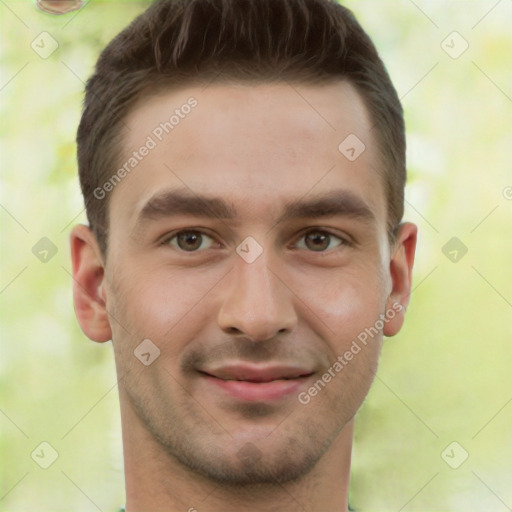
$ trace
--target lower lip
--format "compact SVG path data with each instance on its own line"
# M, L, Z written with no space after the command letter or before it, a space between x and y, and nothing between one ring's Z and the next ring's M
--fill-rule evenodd
M259 383L243 381L229 380L224 380L210 376L205 376L206 380L210 383L215 385L236 398L248 401L263 401L274 400L282 398L293 393L297 393L298 389L304 384L306 377L286 380L278 380L267 382Z

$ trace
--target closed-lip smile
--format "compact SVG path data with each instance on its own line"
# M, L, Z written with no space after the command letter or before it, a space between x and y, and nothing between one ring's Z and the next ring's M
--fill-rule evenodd
M234 397L245 401L266 401L282 398L298 390L314 372L312 369L293 365L259 365L243 363L234 363L198 371L208 380L208 381Z

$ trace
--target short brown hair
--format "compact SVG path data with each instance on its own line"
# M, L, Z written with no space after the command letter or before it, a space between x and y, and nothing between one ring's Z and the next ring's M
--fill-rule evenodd
M77 135L79 176L89 223L105 257L107 250L108 224L108 198L98 199L94 192L107 181L119 164L122 145L124 119L134 104L155 87L226 80L253 81L290 81L316 83L337 79L345 79L355 86L369 111L383 163L382 168L388 204L388 231L391 241L403 214L404 190L406 176L405 155L405 134L402 106L384 65L370 39L349 10L331 0L160 0L155 2L112 40L99 56L94 73L87 83L84 108Z

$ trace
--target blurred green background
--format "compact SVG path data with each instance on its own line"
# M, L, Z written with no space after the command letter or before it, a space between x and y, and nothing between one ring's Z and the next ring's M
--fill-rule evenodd
M512 52L512 1L460 1L352 0L346 2L375 41L403 101L407 121L409 178L405 218L419 225L420 235L412 298L405 327L397 337L385 340L379 374L358 416L350 493L352 506L361 511L512 511L511 461L512 391L511 381L512 241L511 233L512 177L510 172L512 95L510 56ZM102 47L148 4L144 2L92 1L79 11L58 17L40 12L32 1L0 1L2 55L0 69L1 188L0 193L1 251L0 297L2 349L0 361L0 511L111 511L124 502L121 440L115 369L111 346L92 343L81 333L73 313L68 238L71 225L86 221L77 176L74 139L79 118L84 84ZM40 442L48 442L58 453L58 459L46 470L36 463ZM59 47L48 57L34 50L44 36L46 50L54 39ZM46 244L48 262L41 261L32 251L37 243Z

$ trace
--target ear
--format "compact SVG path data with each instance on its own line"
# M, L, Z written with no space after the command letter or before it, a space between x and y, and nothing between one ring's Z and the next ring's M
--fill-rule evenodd
M113 338L107 312L104 285L104 262L95 237L90 228L84 225L78 225L73 228L70 238L72 262L73 286L73 292L75 312L79 323L84 333L92 340L98 342L104 342Z
M386 316L388 320L385 324L383 332L385 336L393 336L399 332L403 324L405 316L405 312L409 302L411 290L412 276L412 272L415 254L417 239L417 226L411 223L403 223L400 226L393 249L393 251L390 262L390 273L392 281L392 289L386 304ZM388 312L392 311L395 313L393 317Z

